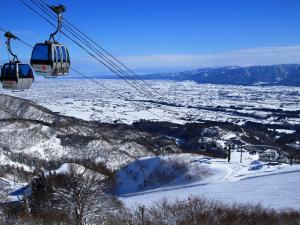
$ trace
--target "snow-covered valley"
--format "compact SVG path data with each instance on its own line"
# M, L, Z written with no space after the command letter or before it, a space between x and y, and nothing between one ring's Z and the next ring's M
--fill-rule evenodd
M60 175L67 171L66 165L74 165L81 170L93 171L94 168L103 169L115 182L111 194L127 207L133 210L138 209L138 205L152 206L165 199L170 202L177 200L185 202L194 197L221 202L229 205L240 204L260 204L264 207L279 210L293 209L300 210L299 195L300 162L297 150L300 140L299 131L299 112L300 89L295 87L258 87L202 85L191 82L151 81L152 87L162 92L170 101L177 100L178 105L155 103L146 99L129 89L124 87L122 82L117 80L99 80L125 96L130 96L137 101L133 102L123 100L96 86L91 85L88 81L76 79L61 79L52 81L37 79L34 88L28 91L17 93L2 91L0 98L0 188L5 191L6 197L0 196L2 202L19 202L31 195L36 171L41 171L48 176L52 173ZM168 121L155 117L155 113L160 115ZM230 148L230 163L226 159L229 155ZM297 163L290 166L290 162Z
M94 120L102 122L116 122L131 123L140 119L165 120L176 123L194 122L200 120L242 122L249 121L268 123L281 123L300 124L300 87L275 86L248 86L226 85L200 84L190 81L146 81L150 86L160 94L157 98L158 101L167 101L177 104L173 106L153 103L149 97L145 97L121 80L95 80L109 89L106 89L88 80L76 78L72 79L65 78L59 79L47 79L37 78L32 89L19 93L1 90L1 93L3 93L32 100L39 104L63 115L72 116L86 120ZM136 100L136 102L132 102L124 100L120 96L130 99ZM114 91L120 95L115 94L111 91Z

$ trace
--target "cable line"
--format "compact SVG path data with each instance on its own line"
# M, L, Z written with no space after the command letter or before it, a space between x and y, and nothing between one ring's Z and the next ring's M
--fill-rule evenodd
M138 75L124 64L114 56L111 54L100 45L91 38L88 36L78 28L75 26L70 22L66 19L63 20L67 23L67 24L73 28L82 35L86 38L93 44L97 47L99 48L110 57L127 70L137 79L140 80L148 87L153 91L157 93L159 96L164 98L158 91L153 88L144 80L142 76ZM42 4L47 8L46 6L49 6L42 0L36 0L39 1L40 6Z
M158 92L150 86L147 82L145 86L138 82L139 78L135 79L123 69L118 65L102 53L95 47L91 47L92 43L83 38L81 34L85 36L95 44L99 46L102 50L108 54L116 60L121 64L126 67L126 66L119 61L109 53L103 48L90 38L69 22L68 23L79 31L77 33L74 29L67 25L63 24L62 26L66 28L71 34L75 38L81 42L99 56L106 61L109 60L108 64L112 65L115 70L122 73L122 75L119 74L115 74L117 75L128 84L134 88L138 91L143 95L149 98L149 101L158 105L164 105L170 108L167 110L173 113L178 113L170 107L175 106L180 107L179 109L182 113L186 113L181 110L182 105L179 105L172 101L168 100ZM35 2L39 1L38 3L34 3L40 9L51 18L55 21L54 15L50 9L49 11L49 6L41 0L31 0L31 2ZM127 78L133 81L133 83L137 84L139 87L134 86L125 78ZM152 93L155 92L164 100L159 99ZM69 37L68 38L74 42L78 45L78 42L73 39ZM145 87L148 87L154 91L150 91ZM86 53L88 51L85 49ZM127 77L122 77L123 75ZM143 81L145 80L140 79ZM66 19L63 20L66 21ZM100 59L95 59L98 60Z
M72 41L82 49L88 53L88 54L99 62L106 67L112 72L117 75L129 85L135 89L143 95L149 98L152 103L157 104L159 107L162 103L163 104L168 107L171 107L169 103L157 101L157 99L153 97L153 95L152 93L150 97L149 94L147 94L143 92L141 92L139 88L137 88L127 80L121 75L120 75L115 67L111 68L111 67L107 65L107 63L98 58L92 53L88 50L81 44L73 38L69 36L69 35L62 31L61 32L62 34ZM31 6L24 2L24 0L18 0L20 1L26 6L41 17L54 27L56 27L51 21L31 7ZM168 109L168 111L175 113L177 113L177 112L171 109ZM173 103L172 102L173 106L177 106L177 104ZM155 101L151 100L153 98L155 99ZM74 36L77 37L77 35Z
M69 69L84 77L98 85L107 90L113 93L119 97L126 101L132 102L133 104L142 108L145 106L135 101L125 97L122 95L116 92L116 91L109 88L102 84L96 80L75 69L73 68L71 68ZM20 41L22 43L31 48L33 48L34 47L20 38L16 37L16 40ZM148 111L149 113L158 118L163 120L167 120L164 117L150 111ZM7 31L2 28L0 28L1 31L5 32ZM15 117L17 116L10 113L12 115Z
M62 24L64 25L61 25L66 28L72 35L74 37L78 40L82 41L88 48L92 49L92 51L96 52L96 54L102 58L103 58L103 56L105 61L109 60L109 64L113 64L114 68L116 66L118 71L120 72L129 79L133 82L139 86L139 90L141 89L146 92L142 94L152 98L153 100L153 98L158 102L169 105L168 101L169 102L176 106L178 104L176 104L172 101L168 100L160 93L156 90L141 77L136 74L129 68L116 58L107 51L93 40L68 21L64 19L69 25ZM54 15L50 9L49 11L49 6L44 2L41 0L30 0L52 19L55 20ZM92 47L93 44L100 48L104 53L100 52L98 48ZM164 100L164 101L161 100L157 98L158 97L153 94L153 92L157 94L158 96ZM142 85L139 81L139 80L145 84L145 86ZM87 41L84 37L85 37L91 41L91 42ZM128 71L133 74L134 75L129 75ZM148 88L152 90L151 91L146 88L150 87ZM131 77L134 76L135 78Z
M156 98L156 96L150 91L146 88L147 87L153 88L149 84L145 87L143 86L136 80L132 80L133 78L116 63L118 63L128 70L130 69L123 64L116 58L114 57L103 48L73 25L68 21L69 26L64 24L62 25L69 33L70 31L71 36L67 34L63 31L61 31L62 34L78 46L85 51L93 58L110 70L111 72L115 74L132 87L140 93L148 98L153 103L159 106L164 105L169 108L173 106L184 107L173 102L169 103ZM46 3L41 0L29 0L37 7L52 20L54 15L50 13L49 7ZM22 3L28 8L45 20L47 22L54 27L57 27L50 20L35 9L30 5L23 0L18 0ZM112 59L106 56L93 46L93 44L97 46L109 56L112 58ZM90 42L81 36L83 36L87 38L92 41ZM168 111L174 112L178 112L171 109L168 109ZM116 62L112 62L113 58ZM130 73L134 73L132 69Z
M65 36L74 42L80 47L91 55L92 57L99 61L99 58L97 58L94 54L92 55L89 53L92 51L99 57L103 60L105 61L105 63L101 62L104 65L128 84L144 95L151 99L156 97L153 93L148 90L136 80L134 79L125 71L118 65L98 50L92 47L90 42L81 37L77 34L74 33L74 30L67 26L63 25L70 33L73 37L73 39L64 32L62 32ZM52 14L50 14L49 10L50 9L45 6L43 6L35 1L31 0L35 5L52 19L54 19ZM84 46L83 48L82 43L84 45L91 50L89 51L88 51ZM125 79L128 79L132 81L132 83L129 83L131 82ZM53 25L53 24L48 21L50 20L47 20L47 22ZM74 38L78 40L76 42ZM82 44L78 44L81 42Z

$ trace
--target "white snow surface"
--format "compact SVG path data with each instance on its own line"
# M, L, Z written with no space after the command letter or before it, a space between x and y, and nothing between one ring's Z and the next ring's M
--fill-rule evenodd
M280 133L291 134L295 133L297 131L293 130L281 129L276 129L276 132Z
M17 162L11 160L11 159L1 152L0 153L0 165L7 165L21 168L26 171L33 171L31 170L33 169L28 166L24 164Z
M17 181L9 179L2 177L0 177L0 190L3 191L2 195L0 195L0 203L7 202L12 202L19 201L24 198L20 195L11 195L11 193L19 190L25 187L29 184L25 183L17 182ZM29 195L29 192L27 192L31 190L27 190L26 192L25 190L25 194ZM3 194L6 193L7 195Z
M91 175L96 174L95 172L81 165L74 163L64 163L56 170L50 172L57 174L66 175L73 173L72 172L81 176L93 176ZM103 175L98 173L99 178L104 179L107 177ZM49 173L47 172L44 174L48 175Z
M300 110L300 87L266 86L245 86L202 84L189 81L180 82L174 81L146 81L153 89L160 93L157 97L156 101L164 101L175 102L185 107L178 107L161 105L159 108L155 103L145 102L130 102L120 98L120 95L128 99L141 100L155 100L141 94L121 80L103 80L99 79L96 81L119 94L117 95L88 80L80 79L72 79L71 75L70 78L44 79L37 77L32 88L21 93L15 93L5 90L1 90L0 93L3 93L23 98L32 100L41 105L61 114L75 117L87 120L95 120L103 122L111 122L118 121L126 123L131 123L140 119L160 120L162 119L178 123L185 123L187 120L192 121L204 120L221 121L226 121L240 123L247 121L251 121L269 123L283 123L300 124L300 118L296 116L282 119L273 116L272 112L262 109L280 109L290 111ZM217 105L225 110L222 111L215 110ZM240 114L234 114L238 111ZM157 113L160 117L156 116Z
M257 204L261 204L266 207L278 209L284 209L291 208L300 210L300 165L295 165L291 166L287 164L273 165L269 165L258 161L258 155L254 155L244 152L242 158L242 163L239 162L240 158L240 152L232 152L232 161L228 163L226 160L211 158L188 154L181 154L185 158L185 162L189 162L188 167L204 167L211 172L207 177L201 177L196 173L193 181L181 179L162 187L150 189L144 188L139 184L140 178L134 180L123 174L118 177L124 179L119 191L120 198L129 208L133 208L140 204L147 205L153 204L164 199L171 201L178 200L186 200L192 196L221 201L229 204L238 203L245 204L250 203ZM140 175L142 172L138 166L129 165L133 173ZM253 163L261 163L262 167L257 169L253 169ZM146 158L137 161L138 164ZM153 165L157 167L161 165ZM178 177L182 176L179 173Z
M117 192L122 195L135 192L142 190L151 189L164 186L171 186L201 180L213 174L212 168L208 168L208 167L198 162L198 160L195 156L186 154L174 154L174 155L151 157L144 157L137 160L127 165L120 170L119 170L117 174L118 188Z

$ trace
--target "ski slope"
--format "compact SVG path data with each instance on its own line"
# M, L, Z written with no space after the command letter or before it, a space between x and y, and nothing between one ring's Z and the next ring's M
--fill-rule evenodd
M185 200L190 196L194 196L201 197L212 200L218 200L228 204L236 203L240 203L244 204L251 203L255 204L259 203L268 208L283 209L291 208L300 210L300 172L292 172L288 174L279 174L260 177L255 177L250 179L246 179L235 182L229 182L205 184L194 185L176 188L176 187L167 189L152 191L154 192L136 194L136 195L128 197L122 197L121 199L127 206L131 207L139 204L150 205L163 199L172 200L178 199L179 200Z
M212 171L212 175L194 182L188 183L177 183L157 188L142 190L125 194L120 194L120 198L126 206L131 208L137 205L150 205L162 200L166 199L170 201L179 200L186 200L192 196L204 198L211 200L215 200L230 204L238 203L245 204L250 203L257 204L261 204L265 207L279 209L285 209L290 208L300 210L300 165L295 165L291 166L286 164L271 166L265 164L260 168L252 170L251 163L257 159L257 155L250 155L247 153L243 153L243 163L239 162L240 153L234 152L232 162L228 163L224 160L202 157L190 156L191 162L195 163L198 159L199 164L205 165ZM123 177L124 180L129 178Z

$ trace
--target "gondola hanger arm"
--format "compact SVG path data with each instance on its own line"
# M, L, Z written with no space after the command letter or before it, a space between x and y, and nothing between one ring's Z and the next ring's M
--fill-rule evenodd
M13 62L19 62L17 55L12 52L11 47L11 39L15 39L14 40L18 39L15 35L8 31L8 33L7 31L4 35L7 39L6 43L8 51L13 57L12 63Z
M62 13L66 11L66 10L65 6L64 6L60 4L56 6L52 5L54 6L49 6L48 4L48 6L53 12L57 14L57 28L55 32L50 35L49 41L51 41L51 38L55 44L56 42L55 38L54 38L57 33L61 31L62 23L63 20Z

